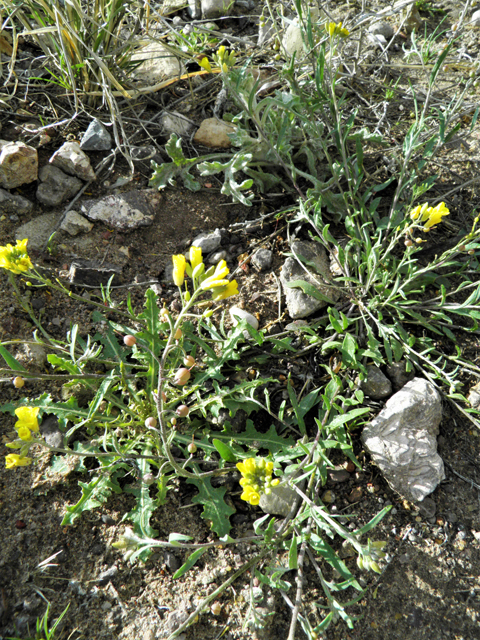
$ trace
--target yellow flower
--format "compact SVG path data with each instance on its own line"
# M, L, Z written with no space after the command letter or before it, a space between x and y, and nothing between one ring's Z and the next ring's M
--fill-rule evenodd
M38 432L39 428L38 421L37 417L39 412L39 407L20 407L15 410L15 415L17 416L18 420L15 425L15 427L18 431L21 428L25 427L31 431Z
M236 280L232 280L223 288L219 290L215 288L212 293L212 300L217 301L222 300L234 295L238 295L238 284Z
M205 56L198 62L199 66L200 66L208 72L210 73L212 72L211 65L207 57Z
M262 493L269 494L271 491L271 487L279 484L279 479L272 480L273 464L272 460L267 462L264 458L249 458L244 461L236 464L238 470L242 473L242 477L239 482L243 489L241 499L246 501L253 505L258 505Z
M411 211L409 215L412 220L424 223L423 230L428 231L441 222L443 217L450 214L450 213L444 202L443 202L434 207L429 207L427 203L418 206Z
M19 438L25 441L28 441L32 439L32 433L28 427L24 426L19 426L21 427L17 427L17 430Z
M32 458L23 456L16 454L9 454L5 457L6 467L7 469L11 469L20 466L27 466L32 462Z
M330 37L338 36L341 38L345 38L349 36L350 32L346 28L342 28L342 21L337 24L333 22L325 23L325 29Z
M204 290L215 287L228 285L230 281L225 280L225 276L229 273L229 269L225 260L221 260L217 265L213 275L207 278L202 282L201 287Z
M193 271L201 262L202 264L202 249L198 247L195 246L191 246L189 256L192 269Z
M174 267L173 272L173 279L175 284L179 287L183 286L185 272L186 260L184 255L180 254L181 255L176 255L172 256L173 263Z
M27 253L27 247L28 239L18 240L15 247L9 244L3 247L0 247L0 267L9 270L16 274L21 274L33 268L33 265Z

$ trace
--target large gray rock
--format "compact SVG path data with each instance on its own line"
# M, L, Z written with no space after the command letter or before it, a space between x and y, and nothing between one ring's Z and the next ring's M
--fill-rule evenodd
M361 438L366 450L370 453L375 464L379 467L390 486L402 496L414 502L422 500L435 490L436 486L445 478L443 462L437 452L436 438L442 415L442 406L440 394L431 383L421 378L415 378L388 400L383 410L364 430Z
M161 200L161 196L157 191L150 189L145 190L134 190L122 193L118 195L110 195L98 200L87 200L82 203L80 212L91 220L104 222L108 226L121 230L126 231L135 229L139 227L148 226L152 224L155 214L155 210Z
M22 142L11 142L0 140L0 186L6 189L11 189L37 180L38 174L38 157L37 150L29 146Z
M292 244L293 253L304 258L315 265L317 272L311 275L312 267L307 267L308 272L299 264L295 258L287 258L282 268L280 277L285 295L287 308L292 320L306 317L336 300L338 295L332 287L321 283L331 281L331 277L327 255L323 246L316 242L309 242L297 241ZM320 300L303 292L300 288L290 288L288 284L299 280L304 281L313 286L323 295L328 297L331 302Z
M217 228L214 232L210 233L203 233L196 237L192 242L192 246L202 249L203 256L217 250L220 246L222 242L222 234L221 230Z
M39 173L39 179L41 183L38 187L36 194L37 199L43 204L53 207L59 205L65 201L71 199L83 187L83 182L76 177L68 175L57 167L51 165L47 165L42 167Z
M99 120L95 118L89 125L82 138L80 146L81 150L106 151L112 149L112 139L109 132Z
M24 238L28 238L28 249L43 250L44 245L46 244L54 230L57 222L61 214L53 213L37 216L29 222L16 229L15 234L16 241Z
M229 0L201 0L201 7L202 15L203 19L213 19L226 16L232 12L234 3Z
M0 189L0 213L21 215L30 212L33 207L33 203L22 196L14 195L4 189Z
M80 147L79 143L75 141L67 141L56 151L49 161L51 165L59 168L67 174L76 176L78 178L87 181L94 181L96 177L91 165L88 157Z

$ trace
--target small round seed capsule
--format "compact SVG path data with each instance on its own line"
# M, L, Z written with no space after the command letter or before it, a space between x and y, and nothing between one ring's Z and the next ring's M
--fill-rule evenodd
M221 603L217 601L212 604L211 609L212 614L216 616L220 614L222 609Z
M189 444L187 448L189 453L193 455L194 454L197 452L197 447L194 442L193 442Z
M129 347L133 347L136 343L137 341L134 335L125 335L123 341L124 339L124 344Z
M22 388L25 384L25 382L23 378L18 376L16 377L15 377L13 381L13 385L18 389Z
M145 421L145 426L148 428L155 428L157 425L157 419L154 417L148 417Z
M175 340L180 340L183 334L181 329L179 328L177 328L177 329L174 336Z
M186 355L183 360L183 365L184 363L185 367L193 367L195 364L195 359L190 355Z
M182 418L187 417L189 413L189 407L185 405L179 405L176 410L177 417L178 416Z
M185 368L181 368L177 370L177 371L174 378L174 383L180 386L184 386L189 380L191 376L190 371Z

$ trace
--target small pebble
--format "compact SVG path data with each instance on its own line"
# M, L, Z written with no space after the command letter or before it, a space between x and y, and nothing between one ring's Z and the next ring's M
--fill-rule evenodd
M350 493L348 497L349 502L353 503L358 501L361 500L361 499L363 495L363 491L361 487L355 487Z

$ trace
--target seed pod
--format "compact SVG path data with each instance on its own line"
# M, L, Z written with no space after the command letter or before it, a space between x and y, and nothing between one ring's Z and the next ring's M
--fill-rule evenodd
M212 604L211 609L212 614L216 616L220 614L221 612L222 607L220 602L217 601Z
M136 340L135 336L131 335L128 335L124 336L124 344L129 347L133 347L136 343L137 340Z
M404 243L406 247L414 246L413 245L413 241L410 239L406 239Z
M25 384L25 382L23 378L18 376L16 377L15 377L13 381L13 385L18 389L22 388Z
M185 405L179 405L176 410L177 417L178 416L182 418L187 417L189 413L189 407Z
M195 359L190 355L188 355L184 357L183 363L185 366L186 367L193 367L195 364Z
M174 336L175 340L180 340L183 334L181 329L179 328L177 328L177 329Z
M174 383L180 386L184 386L189 380L191 376L190 371L185 368L181 368L177 370L177 371L174 378Z
M157 419L154 417L148 417L145 421L145 426L148 428L155 428L157 425Z
M142 479L145 484L150 485L155 481L155 478L153 474L152 473L148 473L144 475Z
M197 447L194 442L193 442L189 444L187 448L189 453L193 455L194 454L196 453L197 449Z

